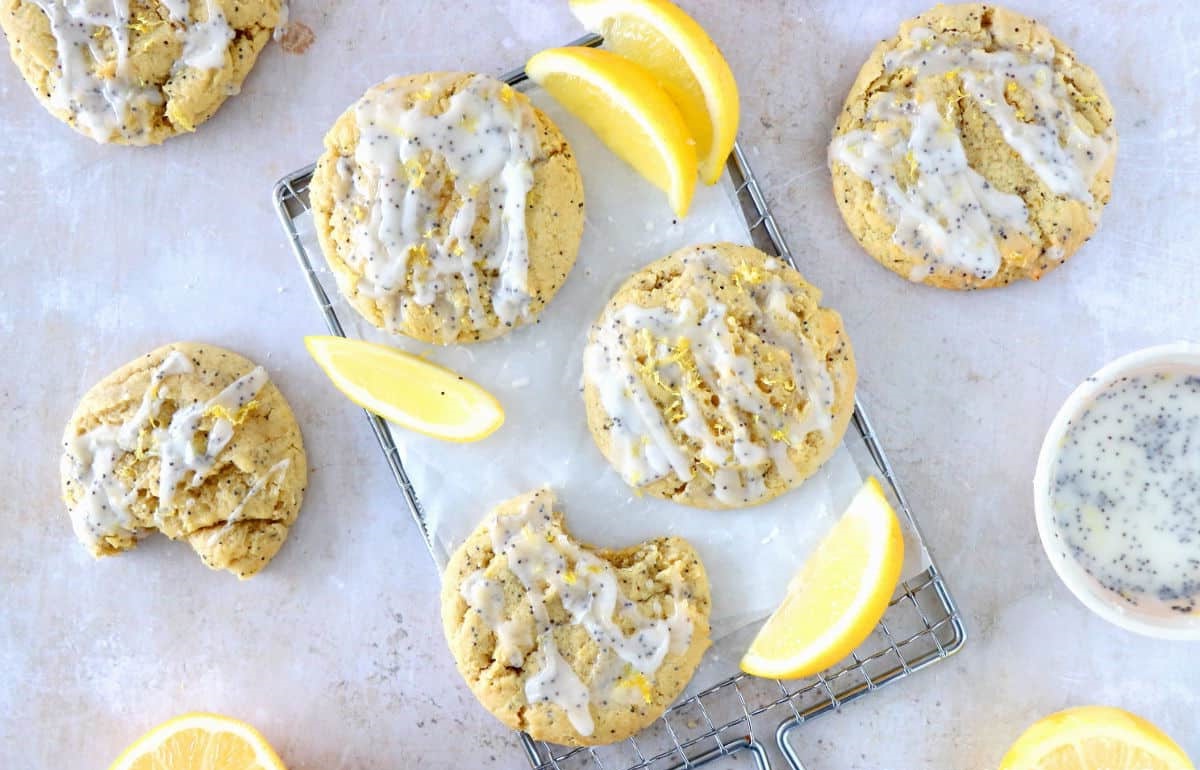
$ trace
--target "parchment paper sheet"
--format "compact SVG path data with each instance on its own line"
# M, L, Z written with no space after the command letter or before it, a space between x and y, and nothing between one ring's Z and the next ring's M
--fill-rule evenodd
M584 125L569 115L544 93L534 88L529 95L559 125L576 152L585 187L587 222L578 260L565 285L536 323L489 343L443 348L391 337L366 324L339 295L308 223L304 241L348 333L424 354L485 386L501 401L507 414L504 426L485 441L464 445L442 442L397 428L393 430L402 460L423 507L440 565L497 502L547 483L557 491L572 533L586 542L617 548L666 533L682 536L698 548L712 582L714 639L768 614L780 601L792 572L861 485L862 476L845 446L800 488L766 504L739 511L706 511L634 494L602 457L588 431L581 393L582 352L589 326L624 279L648 263L685 245L723 240L752 243L728 174L714 187L699 185L688 217L677 222L663 195L607 150Z

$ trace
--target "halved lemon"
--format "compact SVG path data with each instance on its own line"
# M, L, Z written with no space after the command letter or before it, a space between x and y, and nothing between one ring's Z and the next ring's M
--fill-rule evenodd
M307 336L304 341L310 354L339 390L357 405L396 424L439 439L460 442L478 441L493 433L504 422L504 412L499 402L482 387L450 370L419 357L382 345L332 336Z
M694 192L697 170L695 146L680 110L650 73L638 65L612 52L582 47L550 48L533 56L526 64L526 75L544 88L569 111L589 126L610 149L666 194L673 210L681 217L687 213Z
M783 603L764 624L741 662L741 669L750 674L767 678L789 679L814 675L843 659L868 637L885 612L900 575L904 559L904 546L900 523L876 479L868 479L837 523L793 578Z
M676 5L666 0L570 0L570 8L588 30L604 35L606 47L636 62L651 73L678 106L695 141L700 176L708 184L713 184L720 178L735 140L739 121L739 103L737 86L730 67L712 39L701 26Z
M1129 712L1117 708L1100 706L1085 706L1068 709L1051 715L1037 722L1019 737L1001 761L1000 770L1195 770L1194 766L1180 747L1153 724Z
M129 746L108 770L285 770L283 763L262 735L250 725L232 718L212 713L190 713L170 720L154 728Z

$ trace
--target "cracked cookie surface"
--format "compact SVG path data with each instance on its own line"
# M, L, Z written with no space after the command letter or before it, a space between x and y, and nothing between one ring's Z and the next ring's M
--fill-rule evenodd
M281 19L282 0L131 0L127 3L101 4L59 0L0 0L0 24L7 37L12 58L41 103L56 117L96 141L136 145L157 144L174 135L190 132L213 115L229 95L236 94Z
M176 540L186 540L209 568L226 570L247 579L265 566L281 548L299 511L307 477L307 465L299 428L286 401L261 367L236 354L211 345L181 342L161 347L121 367L88 390L73 414L64 433L60 485L77 538L96 557L114 555L135 547L140 538L156 531Z
M820 305L821 293L794 269L752 247L728 242L686 247L643 268L621 286L592 327L584 353L584 397L589 427L599 449L627 483L641 492L688 505L712 509L739 508L764 502L800 485L830 457L840 443L853 412L856 371L852 348L838 312Z
M1110 194L1117 142L1112 105L1095 73L1038 21L996 6L965 4L937 7L903 24L897 36L879 43L861 70L838 118L829 152L835 196L846 224L864 249L884 266L913 281L952 290L998 287L1019 279L1037 279L1064 262L1094 233Z
M562 285L575 262L584 223L583 187L574 155L558 128L522 94L493 78L466 73L440 72L393 78L374 87L341 115L325 138L325 150L314 173L310 195L319 242L344 297L373 325L423 341L441 344L478 342L498 337L523 324L532 323Z
M678 537L661 537L619 550L594 548L575 542L566 531L561 510L550 490L543 488L500 503L452 555L443 575L442 616L445 634L459 671L484 707L511 728L528 732L534 739L569 745L600 745L624 740L653 722L681 694L709 644L710 591L706 573L694 548Z

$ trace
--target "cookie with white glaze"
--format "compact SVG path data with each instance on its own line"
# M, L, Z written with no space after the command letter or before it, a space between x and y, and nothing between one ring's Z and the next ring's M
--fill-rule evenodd
M239 355L211 345L181 342L163 346L119 368L88 391L70 418L63 437L61 489L77 539L97 558L133 549L141 538L157 531L173 539L187 541L207 566L247 578L261 570L278 552L298 514L307 478L307 464L299 428L285 399L263 369Z
M533 321L565 281L577 255L584 219L582 182L572 150L558 128L521 93L494 78L470 73L440 72L393 78L374 87L341 115L325 138L325 150L314 173L310 194L319 242L342 294L362 316L379 328L438 345L487 341Z
M213 115L229 95L236 94L283 16L283 0L131 0L126 3L102 3L61 0L0 0L0 25L8 40L11 57L40 101L56 117L96 141L135 145L157 144L174 135L190 132Z
M686 247L645 267L622 284L591 329L584 353L583 391L589 427L600 450L626 483L638 491L692 506L714 509L739 508L764 502L800 485L834 453L853 413L856 370L852 348L838 313L820 305L821 293L790 266L750 246L720 243Z
M1040 22L994 5L964 4L937 7L902 24L897 36L879 43L860 72L837 120L829 153L835 196L846 224L864 249L883 265L910 280L942 288L973 289L1001 286L1020 279L1037 279L1064 262L1095 232L1110 194L1117 144L1113 108L1096 74Z
M620 741L640 731L660 716L687 685L709 643L710 588L703 566L692 546L678 537L657 538L620 550L594 548L575 542L566 530L561 511L550 489L540 489L500 503L453 554L443 575L442 614L445 635L460 672L482 705L510 728L526 731L532 738L567 745L599 745Z

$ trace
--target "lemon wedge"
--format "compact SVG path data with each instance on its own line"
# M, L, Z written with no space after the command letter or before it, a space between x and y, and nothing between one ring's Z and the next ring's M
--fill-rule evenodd
M1051 715L1035 723L1014 744L1001 761L1000 770L1195 770L1194 766L1180 747L1153 724L1129 712L1116 708L1100 706L1085 706L1065 710Z
M638 65L611 52L583 47L550 48L535 55L526 63L526 75L546 90L571 113L587 124L612 151L628 163L644 177L667 194L672 209L682 218L690 206L696 182L697 164L694 143L679 109L650 73Z
M168 721L151 730L129 746L108 770L285 770L284 765L263 736L251 726L233 718L211 713L190 713Z
M904 559L904 546L900 523L877 480L870 477L855 496L846 511L794 577L782 604L765 623L740 663L743 671L756 676L784 679L811 676L840 661L869 636L885 612L900 575Z
M459 442L479 441L492 433L504 422L504 412L498 401L483 388L450 370L413 355L382 345L332 336L309 336L304 340L311 356L341 392L357 405L398 425L440 439Z
M735 140L739 122L739 103L737 85L729 65L711 38L700 25L674 4L665 0L571 0L569 5L574 14L589 31L603 35L606 47L642 66L654 76L678 107L695 141L700 176L708 184L714 184L721 176Z

